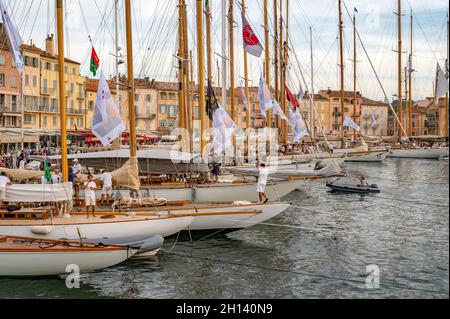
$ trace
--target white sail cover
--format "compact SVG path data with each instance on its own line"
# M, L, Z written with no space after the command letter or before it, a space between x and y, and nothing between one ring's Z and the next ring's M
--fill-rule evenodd
M125 126L120 116L106 80L102 70L101 72L98 87L96 104L93 117L92 132L101 142L105 146L110 144L125 131Z
M20 52L20 46L24 43L17 29L7 12L6 7L3 1L4 0L0 0L0 7L3 24L5 29L13 59L15 63L17 69L21 74L24 66L24 61L23 57Z
M436 90L434 102L436 104L438 103L438 99L442 96L448 92L449 84L448 80L445 74L438 63L437 62L436 75Z
M14 184L6 186L6 192L5 201L14 202L59 202L68 201L72 200L73 194L72 182L68 183L56 184Z
M350 127L356 130L356 131L360 131L360 127L348 117L345 117L343 125L344 126Z

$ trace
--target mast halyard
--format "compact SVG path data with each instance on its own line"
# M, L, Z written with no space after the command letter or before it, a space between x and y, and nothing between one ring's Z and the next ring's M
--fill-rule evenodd
M234 70L234 20L233 0L229 0L229 5L228 17L229 25L229 51L230 67L230 96L231 112L231 116L232 120L236 123L237 122L235 104L235 93ZM235 144L235 138L233 138L233 144Z
M135 91L134 79L133 66L133 57L132 34L131 11L131 5L130 0L125 0L125 9L126 31L127 53L127 67L128 93L128 102L130 130L130 134L129 138L130 144L130 157L136 157L137 153L136 140L135 109L135 99L134 95Z
M179 127L182 129L186 129L186 123L185 100L184 73L185 70L184 65L184 52L183 29L183 6L182 0L179 0L178 9L179 16L178 31L178 79L179 83L178 92L179 116ZM187 142L186 141L186 136L182 136L183 143ZM181 144L179 149L184 150L186 147Z
M116 101L120 114L121 112L121 100L119 97L119 85L120 81L119 74L119 60L118 31L118 1L120 0L114 0L114 4L115 24L114 22L115 30L115 78L116 84L115 82L116 94Z
M310 108L309 113L310 117L309 122L310 120L310 131L311 137L315 137L315 118L314 97L314 93L315 95L314 86L314 60L313 47L312 26L310 26L310 47L311 69L311 82L310 103Z
M339 18L339 40L340 46L339 44L340 52L340 106L341 120L340 124L341 146L343 149L345 146L345 136L343 127L344 117L344 90L345 86L344 81L344 62L343 39L343 32L342 9L342 0L338 0Z
M288 36L289 18L289 0L286 0L286 6L285 21L286 19L285 28L285 40L283 46L284 53L283 62L283 81L282 104L282 110L284 114L287 114L287 108L286 89L287 75L288 53L288 42L289 34ZM283 133L283 142L285 146L287 144L288 136L288 130L287 121L281 121L282 125Z
M356 90L357 84L356 80L357 76L357 58L356 37L356 15L354 12L353 17L353 46L354 44L353 51L353 120L356 124L356 115L357 95ZM353 129L353 136L356 137L356 129Z
M221 23L222 39L221 37L222 45L221 55L222 61L222 95L222 99L221 97L223 107L226 108L227 102L227 67L226 58L227 54L226 45L227 40L226 37L226 11L227 13L226 4L226 0L221 0L222 2L222 12Z
M279 67L278 52L278 30L277 26L278 22L278 14L277 9L278 7L277 0L273 0L274 28L274 79L275 99L278 103L279 101L279 70L278 65ZM278 122L277 125L278 127Z
M247 102L246 105L246 116L247 148L247 156L249 155L250 145L250 131L251 121L250 114L251 116L250 110L249 95L248 74L248 58L247 53L244 48L243 52L244 56L244 77L245 97ZM242 0L242 15L245 16L246 12L246 5L245 0Z
M63 18L63 0L56 0L57 23L58 45L58 69L59 91L60 118L61 150L61 166L62 178L63 182L68 182L68 168L67 145L66 112L66 104L65 100L66 90L65 82L64 61L65 63L64 54L64 41Z

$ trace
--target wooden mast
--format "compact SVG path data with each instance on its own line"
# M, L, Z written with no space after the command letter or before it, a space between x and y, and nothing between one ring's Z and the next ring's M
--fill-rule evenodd
M65 97L66 89L65 85L64 58L64 48L63 15L63 0L57 0L56 4L57 18L58 49L58 65L59 93L60 115L61 153L61 164L62 178L63 182L68 182L68 168L67 145L66 115L66 106Z
M269 35L268 14L268 0L264 0L264 20L265 42L265 80L270 90L270 66L269 61L270 57L269 40ZM266 117L267 115L266 122L266 126L270 128L271 126L271 117L272 113L270 109L267 112Z
M397 50L398 56L398 112L399 124L398 131L399 139L401 142L402 133L403 135L402 129L402 125L403 121L402 116L403 103L402 90L402 13L401 0L398 0L398 12L396 13L398 17L398 46Z
M185 114L185 118L186 122L185 127L189 135L189 152L193 152L193 124L194 122L192 116L192 102L191 85L192 81L190 78L189 73L192 69L192 65L189 58L188 45L187 19L186 0L182 0L182 9L183 31L183 48L184 78Z
M409 86L408 84L409 90L409 96L408 100L409 100L408 121L408 135L412 137L412 103L413 105L412 98L412 73L413 71L412 66L413 44L413 19L412 10L411 8L410 21L410 44L409 65L409 70L408 74L409 80Z
M182 0L179 0L179 9L178 38L178 70L179 88L178 92L179 112L179 126L182 130L186 128L185 110L185 92L183 83L184 77L184 61L183 57L184 53L183 28L183 5ZM185 141L184 136L182 141Z
M211 16L210 5L209 1L206 1L205 4L206 29L206 40L207 60L207 82L211 84L212 78L212 69L211 48Z
M357 67L357 60L356 39L356 16L354 12L353 17L353 46L354 44L353 51L353 102L353 120L356 124L356 114L357 94L357 84L356 80L357 76L356 77ZM356 131L357 130L353 129L353 136L356 137Z
M277 1L278 0L273 0L274 22L274 82L275 96L275 100L279 102L279 78L278 80L279 72L278 67L279 63L278 56L278 30L277 26L278 22Z
M230 0L229 3L228 19L229 25L229 43L230 75L230 97L231 113L231 117L236 124L237 121L235 105L235 93L234 70L234 20L233 0ZM235 138L233 138L233 142L235 145Z
M449 95L448 90L445 97L445 136L447 139L448 142L449 134L449 121L448 123L449 117ZM449 13L447 13L447 49L446 64L446 68L447 68L446 72L448 72L449 64L449 56L448 58L449 50Z
M283 89L281 93L282 101L282 110L284 114L287 114L286 85L288 57L288 40L289 34L288 36L289 16L289 0L286 0L285 27L285 39L283 45ZM288 138L288 129L286 121L281 121L282 125L283 135L283 142L286 146Z
M205 148L206 143L203 135L206 127L205 104L204 62L204 58L203 37L204 37L203 30L203 0L196 0L196 8L197 30L197 42L198 48L197 57L198 61L197 65L198 73L197 75L198 79L198 102L200 118L200 152L202 155Z
M137 152L136 143L136 136L135 113L135 103L134 94L135 88L134 84L133 61L132 33L131 14L131 7L130 0L125 0L126 33L127 51L127 70L128 84L129 88L128 95L129 120L130 124L130 134L129 138L130 144L130 157L135 157Z
M247 53L244 48L243 52L244 56L244 76L245 96L247 101L246 110L246 119L247 151L247 157L250 149L250 131L249 129L251 125L251 113L249 100L250 96L249 94L248 75L248 58ZM246 12L246 7L245 0L242 0L242 15L245 16Z
M340 131L341 139L341 147L344 148L345 146L345 139L343 126L344 118L344 90L345 86L344 81L344 62L343 39L343 33L342 10L342 1L338 0L339 16L339 32L340 54L340 101L341 123L341 127Z
M188 83L189 83L188 88L188 95L189 111L188 111L190 115L189 119L190 126L191 124L190 152L194 152L194 124L195 118L192 105L192 96L194 95L194 91L193 93L195 87L193 77L193 55L192 50L189 50L189 66L190 64Z
M279 0L279 21L278 25L279 31L279 42L277 45L279 46L277 51L278 51L279 74L275 75L275 76L279 76L279 87L280 91L279 96L279 101L278 99L280 106L283 102L283 96L284 92L283 81L283 64L284 56L283 51L284 53L283 46L283 0ZM282 131L279 130L280 126L279 127L280 122L278 116L276 116L276 126L279 131L279 136L282 136ZM277 24L275 24L275 29L277 28Z

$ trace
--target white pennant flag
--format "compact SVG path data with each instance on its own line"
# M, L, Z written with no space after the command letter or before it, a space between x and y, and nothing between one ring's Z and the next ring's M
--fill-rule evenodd
M438 99L446 93L448 92L449 83L447 78L445 74L438 63L437 62L436 75L436 90L434 102L436 104L438 104Z
M8 41L10 48L17 70L21 73L23 69L24 63L23 57L20 51L20 48L23 43L23 41L16 27L8 14L5 6L2 0L0 0L0 6L1 14Z
M276 101L275 99L271 99L272 103L273 113L274 115L278 115L281 119L286 120L287 120L287 118L284 113L281 109L279 105Z
M301 101L303 98L305 94L305 93L302 87L301 82L300 84L298 96L299 101Z
M233 120L231 118L226 111L222 106L218 105L218 108L214 111L213 116L213 124L215 136L214 137L214 151L219 154L223 151L232 146L232 136L237 127Z
M266 117L266 114L267 110L268 110L274 106L273 104L274 104L272 100L270 91L267 85L262 77L260 78L258 94L261 108L261 112L264 117Z
M377 124L375 116L375 115L374 111L371 115L371 121L372 119L371 127L374 128Z
M308 134L306 125L298 108L297 108L294 113L290 108L289 111L289 121L290 125L294 128L294 142L298 142L300 139Z
M360 131L360 127L348 117L345 117L343 125L344 126L350 127L356 130L356 131Z
M104 146L110 144L125 131L125 127L113 98L106 80L102 71L101 70L98 86L96 105L94 111L92 127L92 132L100 141Z

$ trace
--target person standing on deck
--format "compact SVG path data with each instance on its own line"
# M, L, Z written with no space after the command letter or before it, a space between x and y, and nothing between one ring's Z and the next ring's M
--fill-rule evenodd
M76 177L78 173L79 173L82 171L82 167L79 163L77 159L74 159L73 162L72 168L72 172L75 177L75 178L73 182L74 192L74 196L77 197L78 197L79 193L79 187L80 187Z
M23 170L25 169L26 161L26 159L24 155L20 160L19 163L19 169Z
M95 217L95 207L96 203L95 192L97 188L96 184L93 180L93 176L92 175L88 175L88 181L84 183L85 189L85 202L86 208L87 218L89 218L89 207L91 207L93 217Z
M100 179L103 183L101 195L101 201L100 205L103 206L104 204L104 200L106 197L106 205L108 205L109 204L112 193L112 174L103 169L101 176L100 174Z
M1 172L0 177L0 201L2 201L6 199L6 185L11 184L11 182L8 177L7 177L5 172Z
M264 197L265 198L264 202L265 204L269 200L265 194L265 189L267 182L269 172L264 163L259 164L258 162L256 165L258 169L259 175L258 174L257 190L259 198L259 201L262 202Z

